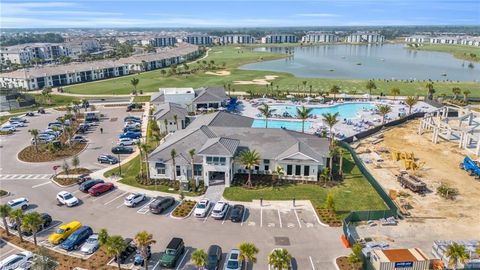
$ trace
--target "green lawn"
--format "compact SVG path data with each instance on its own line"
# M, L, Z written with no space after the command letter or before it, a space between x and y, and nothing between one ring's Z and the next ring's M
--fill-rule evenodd
M434 44L428 44L414 48L418 50L433 51L444 52L452 54L454 57L465 60L470 61L476 62L480 62L480 48L473 46L454 45Z
M150 100L150 96L135 96L133 102L139 102L137 103L145 102L149 102Z
M303 89L303 81L307 81L307 85L312 85L313 91L328 91L335 83L345 92L355 91L359 93L367 93L365 80L343 80L319 78L300 78L288 73L265 71L252 71L236 69L241 65L257 61L276 59L284 57L284 55L265 52L254 52L252 47L245 47L238 49L238 47L225 46L221 47L213 47L205 61L213 61L218 64L225 63L225 69L232 73L228 76L219 76L200 73L189 75L168 76L162 75L160 70L156 70L139 74L101 81L75 85L65 87L65 91L78 94L130 94L132 87L129 82L133 76L140 78L138 88L146 92L157 92L159 87L186 87L219 86L230 84L235 91L243 91L252 90L256 92L265 92L267 87L256 85L235 85L232 81L243 80L261 79L266 75L275 75L279 77L273 81L275 91L278 85L280 91L298 92ZM401 91L401 95L426 95L425 82L395 82L375 81L378 88L372 92L377 95L382 92L387 95L392 87L398 87ZM435 82L436 94L451 94L452 87L457 86L471 91L471 96L480 96L480 84L469 82Z
M384 202L365 178L354 163L349 153L344 154L344 167L345 179L342 184L331 188L325 188L319 185L309 184L293 184L274 188L248 189L241 187L235 187L225 188L224 197L229 200L242 201L248 201L257 200L261 198L265 200L290 200L294 197L298 200L310 200L316 206L324 206L324 202L328 193L333 192L336 210L339 214L344 215L353 210L381 210L388 209Z

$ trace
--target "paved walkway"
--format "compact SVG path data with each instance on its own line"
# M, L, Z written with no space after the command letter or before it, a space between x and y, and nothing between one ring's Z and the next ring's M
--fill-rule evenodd
M203 197L205 197L209 199L213 202L217 202L221 200L222 200L223 194L225 189L225 185L219 184L217 185L213 185L208 187L206 192Z

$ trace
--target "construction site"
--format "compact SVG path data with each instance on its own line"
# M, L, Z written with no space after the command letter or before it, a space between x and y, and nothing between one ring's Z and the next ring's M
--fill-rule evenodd
M435 240L464 240L480 238L480 182L470 168L465 168L464 161L468 159L468 166L475 166L478 170L478 156L473 153L478 147L478 116L460 112L454 117L448 117L449 111L443 108L434 114L427 114L424 118L410 121L392 128L385 129L373 136L356 142L352 145L370 172L399 207L403 220L392 226L374 222L359 223L356 229L362 239L380 243L391 248L419 247L426 251L431 250Z

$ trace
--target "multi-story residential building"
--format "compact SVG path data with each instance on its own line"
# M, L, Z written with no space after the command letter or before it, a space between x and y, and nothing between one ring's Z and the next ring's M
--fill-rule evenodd
M51 61L61 56L68 56L68 49L64 43L31 43L27 44L22 44L0 48L0 52L2 57L2 63L7 64L7 63L28 64L35 58L44 61Z
M162 103L155 106L157 110L153 114L154 119L156 120L161 133L172 133L185 128L188 124L188 113L186 109L182 106L176 103L166 102L167 103Z
M13 64L26 65L30 63L31 59L33 59L33 53L29 48L17 46L8 46L10 47L5 47L0 49L0 59L2 64Z
M220 37L219 41L220 41L221 44L251 44L255 42L255 39L250 35L243 35L239 34L237 35L227 35Z
M413 35L415 36L406 37L404 42L411 43L437 44L459 45L476 46L480 46L480 37L466 36L447 36L449 35L440 36L418 35Z
M413 36L407 37L405 38L405 42L410 43L430 43L431 38L429 36L421 35L415 35Z
M215 183L222 182L228 187L236 177L240 178L248 174L245 166L239 161L238 157L243 150L254 150L260 154L260 163L253 168L253 174L271 174L278 167L282 167L285 173L279 177L284 180L317 182L319 173L327 164L329 144L328 139L316 136L283 129L276 129L252 128L253 118L246 117L221 111L197 116L185 129L179 130L167 137L163 143L149 155L149 163L150 177L154 179L174 179L182 181L194 178L198 181L203 181L206 186ZM195 155L191 158L189 154L190 149L195 149ZM173 148L177 154L173 160L171 156Z
M302 42L307 43L334 43L338 41L338 37L333 33L319 32L309 32L309 33L302 37Z
M385 41L385 37L375 32L355 32L357 33L353 33L348 36L347 35L346 42L349 43L381 43Z
M74 39L76 40L71 40L64 43L64 49L66 50L65 55L75 59L76 57L77 59L79 55L86 54L99 51L101 50L101 45L97 39Z
M196 89L190 88L160 88L158 93L151 96L150 103L156 105L164 103L174 103L186 108L190 112L192 112L200 110L217 109L225 105L228 98L223 87L212 87L202 88L204 87Z
M272 43L294 43L298 42L298 37L294 35L288 34L272 34L261 38L261 43L267 44Z
M116 60L107 60L77 63L72 63L65 65L55 65L21 69L11 72L0 74L0 87L13 88L20 87L28 90L41 89L45 87L54 87L97 80L126 75L135 72L161 68L191 60L195 58L199 55L198 46L187 44L181 44L176 47L167 49L157 53L146 54L133 56Z
M153 37L146 40L142 41L142 44L145 45L149 44L153 46L154 47L162 47L173 46L177 43L177 39L175 37L171 36L159 36L157 37Z
M213 38L207 35L188 35L182 40L185 42L196 45L211 45L213 42Z

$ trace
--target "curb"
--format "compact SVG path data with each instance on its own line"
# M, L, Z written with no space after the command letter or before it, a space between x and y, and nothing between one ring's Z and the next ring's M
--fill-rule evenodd
M186 216L182 217L175 217L173 216L173 212L179 207L184 200L183 200L177 205L178 206L174 208L169 216L173 219L181 220L186 219L191 216L191 215L195 209L197 204L197 201L191 211Z
M16 245L10 242L5 240L5 239L2 238L2 242L3 241L8 245L15 248L16 249L23 251L27 251L27 250Z
M7 197L12 194L8 191L6 191L7 193L5 195L1 196L0 197L1 198Z
M74 183L70 185L62 185L55 181L53 177L51 180L51 181L58 186L64 188L71 187L77 185L77 183Z

